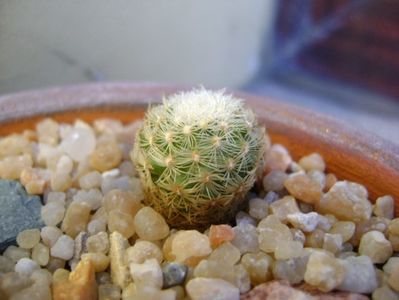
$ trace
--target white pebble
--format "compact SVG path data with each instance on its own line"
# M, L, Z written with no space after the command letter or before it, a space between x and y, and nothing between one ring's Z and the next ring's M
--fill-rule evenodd
M146 260L143 264L131 263L130 266L130 272L133 280L135 284L142 286L151 286L160 289L162 288L163 281L163 277L161 268L158 262L155 258Z
M45 204L52 203L50 202L58 203L64 205L65 205L66 195L65 193L61 192L56 192L50 191L45 198Z
M105 232L106 230L106 222L100 219L97 219L90 221L87 226L87 228L88 232L92 235L94 235L100 232Z
M40 269L40 266L34 261L28 258L21 258L17 263L15 266L15 272L20 273L18 274L29 276L36 270Z
M80 187L83 189L89 189L96 188L100 187L102 182L102 178L101 174L97 171L93 171L93 172L88 173L81 177L80 176L79 183Z
M60 204L60 202L49 202L41 208L41 216L46 226L55 226L61 222L63 220L65 212L65 208L64 205Z
M186 285L186 289L190 299L195 300L206 300L210 299L225 300L240 300L240 293L239 289L232 284L224 280L215 278L203 278L199 277L190 280Z
M249 200L249 215L254 218L258 220L260 220L264 218L268 215L268 204L265 200L258 198L254 198Z
M90 189L89 191L83 190L78 191L73 197L73 202L83 203L89 206L91 210L97 210L101 205L103 197L103 194L97 189Z
M46 246L51 247L55 244L58 239L62 234L62 231L58 228L54 226L46 226L41 229L41 237L43 242Z
M300 229L305 232L313 232L319 223L319 214L315 212L311 212L306 214L299 212L295 212L297 213L289 214L287 216L287 220L295 227Z
M131 191L133 190L132 178L131 178L127 176L123 176L118 178L108 177L103 178L101 186L101 189L104 195L110 191L114 189L124 190Z
M63 151L71 157L74 160L78 162L82 161L88 158L88 156L92 153L95 148L96 144L96 139L93 131L88 128L83 127L79 127L73 129L67 133L65 137L59 146L59 149Z
M57 241L51 249L51 256L65 260L68 260L72 258L74 253L74 240L70 237L67 235L62 235Z
M66 155L62 155L59 159L56 166L56 170L60 172L67 173L71 173L73 168L73 163L72 159L68 156Z

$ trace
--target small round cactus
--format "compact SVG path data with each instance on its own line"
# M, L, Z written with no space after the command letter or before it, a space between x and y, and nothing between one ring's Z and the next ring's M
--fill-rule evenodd
M201 89L169 96L162 105L150 107L136 136L132 159L140 175L146 198L145 202L164 216L169 224L176 228L203 228L208 225L224 222L235 214L245 195L254 184L258 168L261 164L265 147L265 130L263 126L259 126L253 112L243 107L243 101L226 94L222 91L217 92Z

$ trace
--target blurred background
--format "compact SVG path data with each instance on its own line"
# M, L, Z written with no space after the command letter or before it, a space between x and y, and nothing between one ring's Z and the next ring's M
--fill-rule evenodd
M334 117L399 143L399 0L393 0L145 0L87 0L83 1L73 0L0 0L0 94L52 86L105 81L156 81L238 89L296 104Z

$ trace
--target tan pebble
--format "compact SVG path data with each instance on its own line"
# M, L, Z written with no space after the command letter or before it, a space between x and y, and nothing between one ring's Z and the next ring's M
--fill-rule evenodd
M249 274L252 285L256 285L271 279L272 277L271 270L273 261L272 257L261 251L255 253L248 253L243 255L241 259L241 263Z
M29 195L30 194L37 194L35 195L43 194L43 192L46 186L47 182L49 178L46 178L46 170L42 169L32 168L26 168L22 170L20 177L20 181L21 183L25 188Z
M399 292L399 267L397 264L393 269L388 279L388 283L391 288L397 292Z
M194 277L215 278L219 278L225 280L234 284L235 277L234 276L234 269L233 265L224 263L225 262L220 262L215 260L211 260L203 259L199 263L194 270Z
M262 184L265 191L273 191L277 192L283 190L284 188L284 182L288 177L288 176L285 172L278 170L273 170L264 177L262 181Z
M324 172L325 168L325 163L321 155L317 153L312 153L308 155L301 158L298 162L301 167L306 171L317 170L323 172Z
M343 282L345 274L345 269L342 264L337 259L326 254L321 252L314 252L310 255L309 259L304 276L305 282L316 287L324 292L328 292L332 290L338 286Z
M274 261L272 271L273 271L273 275L275 279L280 279L287 280L291 284L298 284L303 281L309 255L293 258L286 260L278 260Z
M277 217L278 217L280 221L285 222L287 221L287 218L289 214L299 213L300 211L296 202L295 198L291 196L286 196L274 202L270 205L270 209L273 214Z
M332 173L328 173L325 178L325 185L323 191L324 192L328 192L333 185L338 181L337 177Z
M99 300L120 300L121 298L121 291L120 287L112 284L106 283L108 284L103 284L99 285L98 290L98 294Z
M132 216L129 214L125 213L115 210L114 210L108 213L108 228L110 232L118 231L120 233L126 238L129 238L133 236L135 232L134 220Z
M31 249L40 242L40 230L38 229L28 229L23 231L22 231L17 235L16 240L19 247L25 249Z
M285 172L288 168L290 164L292 161L292 159L287 150L285 147L279 144L274 144L266 151L265 155L265 159L264 168L266 174L273 170L279 170Z
M215 278L194 278L187 283L186 288L187 293L192 300L202 300L217 299L224 300L222 299L236 300L240 300L240 293L239 289L232 284L224 280Z
M142 240L138 240L132 247L130 247L126 250L125 259L127 263L127 264L134 263L143 263L148 259L154 258L159 262L157 263L161 263L163 259L163 254L159 246L152 242Z
M77 300L96 300L98 295L97 292L97 285L95 279L95 271L93 263L89 260L82 260L77 266L75 270L70 273L68 280L61 281L53 284L52 295L54 300L68 300L72 299Z
M393 219L394 217L394 200L392 196L388 195L385 196L381 197L379 197L376 201L374 207L373 212L376 216L385 218L389 219Z
M88 253L89 252L97 252L107 254L109 249L109 241L108 234L105 232L100 232L87 238L86 245Z
M66 281L69 279L70 271L62 268L58 268L53 274L53 280L52 278L53 284L57 284L61 282Z
M338 219L358 222L360 221L369 219L372 211L372 206L368 199L368 193L364 186L359 184L347 181L337 181L334 185L328 192L321 197L320 202L316 203L316 211L323 213L329 213L335 215Z
M277 241L276 247L274 253L275 259L279 259L281 260L285 259L289 259L302 256L304 255L303 248L303 244L297 241L285 240L279 240L281 241Z
M172 241L171 253L175 258L176 262L185 263L189 259L197 258L201 258L208 255L212 252L212 248L210 246L209 238L205 235L195 230L182 230L177 232Z
M130 214L133 218L142 206L140 203L140 197L134 193L130 191L116 190L112 190L105 194L103 202L103 207L105 207L105 211L109 213L114 210L121 211L119 212Z
M18 262L21 258L29 258L31 253L30 254L30 249L25 249L18 247L17 247L13 245L9 245L5 251L4 250L3 256L11 260L14 264Z
M134 226L137 234L140 238L145 240L152 241L160 240L166 237L169 233L169 227L162 215L161 215L150 207L142 207L137 213L134 218Z
M62 223L61 229L67 234L73 238L77 236L79 232L87 230L85 229L90 219L90 209L87 205L79 203L72 202L68 208L66 212L65 217Z
M100 172L103 172L114 168L118 166L122 159L122 153L118 145L115 141L110 141L110 142L97 145L97 146L90 156L90 164L92 168Z
M389 229L388 227L389 234L390 234L394 235L399 236L399 218L396 218L392 220L389 224Z
M325 232L320 229L315 229L313 232L306 234L305 246L307 247L318 248L322 248L324 242L324 238Z
M342 236L339 234L334 234L326 233L324 236L323 245L323 249L324 249L334 254L338 254L341 251L343 242Z
M128 241L121 234L117 232L113 232L110 236L110 254L109 252L110 259L111 273L112 283L116 284L122 288L125 288L129 283L130 279L128 267L125 261L125 252L129 245Z
M55 146L58 143L59 139L59 124L51 118L47 118L37 123L36 128L38 139L40 143L43 143Z
M237 263L239 261L241 257L240 250L229 242L226 242L221 245L217 248L213 250L209 257L209 260L212 260L227 264L228 265L233 265Z
M130 273L134 283L135 283L136 287L140 287L149 286L154 287L161 290L163 283L163 276L161 267L156 259L148 259L143 263L139 264L135 263L130 263L129 268L130 266Z
M81 259L83 260L87 259L92 261L96 274L97 273L105 271L108 267L110 262L110 258L103 253L84 253L83 255L82 253Z
M363 235L360 242L359 247L359 252L361 255L365 255L369 256L374 263L384 263L389 259L393 252L392 246L382 233L378 231L370 231Z
M285 180L284 184L285 188L289 191L291 195L300 200L310 204L314 204L318 202L322 195L322 188L319 182L314 180L304 173L293 173Z
M329 233L334 234L340 234L342 238L342 242L344 243L350 240L354 234L355 232L355 227L356 227L355 223L348 221L339 221L335 223L334 224L330 230Z
M19 179L23 170L32 167L33 163L33 162L32 158L30 154L22 154L24 155L14 156L8 156L0 160L0 178L4 179L13 180Z
M374 290L372 294L372 300L397 300L399 299L399 295L392 290L392 289L385 285Z
M355 233L354 234L350 240L351 243L356 246L359 245L361 237L366 233L373 230L375 231L379 231L385 235L387 235L388 231L388 227L390 220L385 218L377 217L371 217L370 219L362 221L356 223Z
M259 233L259 248L267 253L272 253L275 251L278 241L284 240L288 241L292 241L292 235L290 229L286 225L281 223L279 219L274 215L270 215L259 223L257 229Z
M35 245L32 251L32 259L37 262L40 266L45 266L48 264L49 260L49 248L43 244L41 243L39 243Z

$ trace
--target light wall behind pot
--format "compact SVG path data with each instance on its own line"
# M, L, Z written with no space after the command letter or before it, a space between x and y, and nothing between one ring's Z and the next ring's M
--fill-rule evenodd
M21 90L55 85L104 80L131 80L162 81L236 87L251 79L258 69L265 39L271 31L274 12L274 0L145 0L87 0L83 1L47 0L23 0L19 1L5 0L0 3L0 94Z

